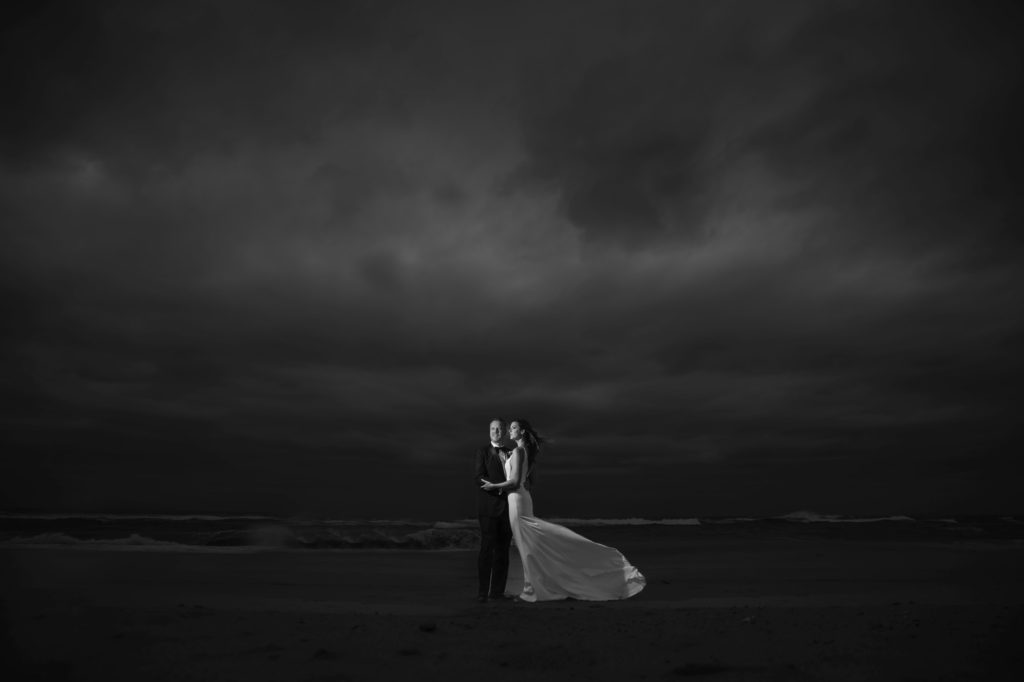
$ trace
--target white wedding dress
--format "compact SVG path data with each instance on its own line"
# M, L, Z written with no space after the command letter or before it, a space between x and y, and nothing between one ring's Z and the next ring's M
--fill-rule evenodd
M557 600L569 598L592 601L618 600L628 598L640 592L646 584L645 578L618 550L592 541L562 526L534 517L532 499L529 489L521 488L508 494L508 506L514 541L522 560L524 583L520 599L531 602ZM511 457L504 462L506 476L512 478Z

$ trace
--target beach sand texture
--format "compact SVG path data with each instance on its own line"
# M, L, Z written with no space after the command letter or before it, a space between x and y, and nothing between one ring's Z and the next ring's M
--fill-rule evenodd
M4 629L1 653L9 680L457 680L461 679L614 680L1017 680L1024 671L1024 549L1019 540L992 541L874 540L829 537L827 531L797 538L689 535L684 542L633 529L587 529L587 535L618 547L649 579L646 590L629 601L596 603L569 601L539 604L475 603L475 552L382 550L205 552L24 548L0 548ZM521 586L521 574L513 551L509 592Z

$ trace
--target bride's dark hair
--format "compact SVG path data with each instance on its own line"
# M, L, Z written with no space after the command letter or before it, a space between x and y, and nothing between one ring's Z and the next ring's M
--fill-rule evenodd
M517 418L509 421L509 426L513 422L517 423L522 431L527 460L528 481L532 483L534 464L541 444L545 442L544 438L538 434L526 419Z

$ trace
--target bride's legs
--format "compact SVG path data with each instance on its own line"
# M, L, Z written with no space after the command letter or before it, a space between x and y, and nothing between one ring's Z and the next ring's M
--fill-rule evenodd
M520 557L523 575L523 588L519 598L528 601L535 601L535 597L532 582L533 578L528 559L528 544L524 538L524 531L520 521L521 517L532 511L532 501L528 493L525 495L518 492L509 495L509 512L513 535Z

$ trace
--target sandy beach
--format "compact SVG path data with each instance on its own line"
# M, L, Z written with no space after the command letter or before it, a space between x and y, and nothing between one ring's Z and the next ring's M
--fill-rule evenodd
M590 536L616 544L649 578L645 592L624 602L475 603L474 552L381 550L295 551L239 549L205 552L27 548L1 549L4 621L3 660L25 680L287 680L530 679L901 680L1016 680L1024 665L1017 647L1024 632L1024 549L1018 541L920 541L836 539L826 535L791 538L691 536L687 542L668 543L642 531L591 529ZM510 593L522 583L513 551Z

